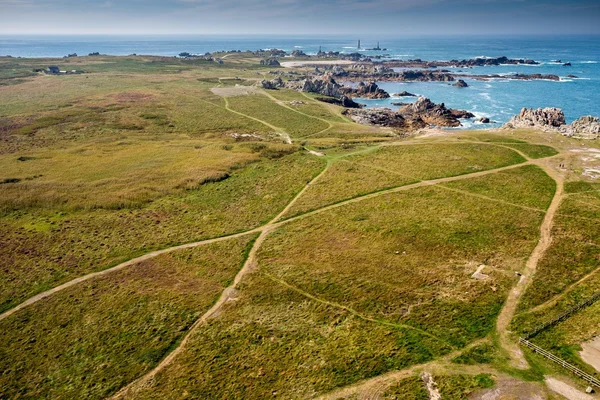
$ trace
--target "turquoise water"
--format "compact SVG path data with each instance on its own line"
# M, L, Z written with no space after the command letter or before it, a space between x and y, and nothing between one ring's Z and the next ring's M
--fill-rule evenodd
M543 63L538 66L514 66L483 67L461 70L471 74L496 74L529 73L555 74L561 77L561 81L512 81L501 79L486 82L465 79L471 87L459 89L440 82L390 83L379 83L390 94L404 90L431 98L435 102L443 102L450 107L469 110L479 116L486 116L500 123L505 122L523 107L559 107L564 110L567 120L571 121L583 115L600 115L600 36L568 36L564 37L463 37L425 38L361 37L363 47L375 47L377 40L391 58L404 59L443 60L505 56L512 58L529 58ZM222 50L251 50L276 47L290 52L298 48L309 54L317 52L320 46L326 51L356 52L356 38L328 36L324 37L310 36L301 37L277 36L0 36L0 54L25 57L60 57L73 52L83 55L93 52L112 55L143 54L173 56L184 51L200 54ZM392 108L391 102L412 100L406 98L374 101L370 100L359 100L369 106L386 106ZM557 59L572 63L572 67L565 67L551 62ZM374 55L383 53L361 50L365 54ZM577 75L579 79L566 78L570 74ZM465 122L466 127L472 126L472 122Z

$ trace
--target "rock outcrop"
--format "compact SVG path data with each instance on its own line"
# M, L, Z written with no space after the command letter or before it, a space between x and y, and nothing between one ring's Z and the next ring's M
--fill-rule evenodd
M584 139L600 139L600 122L598 117L588 116L584 116L566 126L561 128L562 133L567 136L572 137Z
M523 108L519 114L510 119L508 123L503 126L506 128L533 128L545 131L560 133L565 136L583 139L600 139L600 122L598 117L588 116L584 116L575 121L570 124L565 124L565 117L563 111L558 108L531 109Z
M270 80L262 80L259 85L261 87L264 89L271 90L277 90L277 89L285 87L285 84L281 78L282 77L278 77L278 78L268 81Z
M280 66L280 63L277 59L273 58L267 58L269 59L264 59L260 61L261 66L262 65L269 66Z
M512 117L505 126L515 128L528 128L549 129L558 128L565 124L565 117L563 111L558 108L545 108L531 109L523 108L519 115Z
M349 109L344 111L344 114L350 117L354 121L360 124L388 127L402 130L423 128L427 125L421 120L406 120L401 114L397 113L390 109L386 108L372 108L370 109Z
M411 118L412 119L419 118L429 125L433 125L447 127L457 127L461 125L459 118L474 118L473 114L467 111L450 109L446 108L444 103L440 104L433 103L430 99L423 97L419 97L415 103L402 107L397 112L407 118Z
M452 85L452 86L461 88L465 88L469 86L468 85L464 80L460 79L457 82Z
M384 90L379 88L375 82L370 82L365 84L364 82L360 82L356 88L345 88L343 89L346 94L351 97L360 97L372 99L381 99L388 98L391 96Z
M398 97L417 97L416 95L406 91L402 91L402 92L394 94L393 96Z
M408 130L419 129L431 125L446 127L457 127L461 125L458 118L473 118L474 115L466 111L450 109L446 108L444 104L435 104L427 98L421 97L415 103L405 105L396 112L386 108L378 108L354 110L346 110L345 113L356 122L363 124L390 127L403 130Z
M340 99L328 97L317 97L316 99L320 101L341 106L348 108L361 108L364 106L358 103L357 103L350 98L346 96L342 96L342 98Z

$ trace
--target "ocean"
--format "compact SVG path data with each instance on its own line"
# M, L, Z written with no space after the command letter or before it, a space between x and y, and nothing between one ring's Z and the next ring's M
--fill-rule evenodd
M460 69L463 73L474 74L554 74L561 77L561 81L519 81L504 79L485 81L466 79L469 88L457 88L443 82L379 83L381 87L390 93L405 91L428 97L436 103L444 103L449 107L471 111L478 117L488 117L499 125L505 122L523 107L558 107L563 109L568 123L584 115L600 116L600 36L569 36L553 37L547 36L465 37L363 37L357 33L355 37L341 36L307 36L301 37L266 35L234 36L59 36L12 36L0 35L0 55L10 55L14 57L62 57L71 53L83 55L93 52L111 55L125 55L134 54L173 56L183 52L198 54L223 50L249 50L277 48L290 52L297 49L309 54L315 54L321 46L324 51L357 52L357 40L361 39L362 53L369 55L387 54L391 59L447 60L505 56L511 58L525 58L537 60L541 65L513 65ZM410 98L392 98L383 100L357 100L371 107L394 107L391 102L410 101ZM465 121L464 128L482 127L475 122ZM380 52L365 50L377 45L388 50ZM571 62L570 68L553 61ZM570 74L578 78L568 78Z

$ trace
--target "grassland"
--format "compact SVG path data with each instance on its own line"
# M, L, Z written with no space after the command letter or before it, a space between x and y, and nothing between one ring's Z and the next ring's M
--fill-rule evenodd
M266 96L259 94L233 97L229 99L230 107L234 110L249 115L267 122L286 131L291 137L302 137L317 133L326 129L330 126L327 122L316 118L307 116L275 103Z
M356 399L369 395L374 386L384 398L428 398L418 373L430 367L442 397L462 399L503 379L543 381L544 375L564 375L564 371L525 351L530 370L512 369L512 355L498 338L497 319L520 275L534 271L510 328L516 336L592 294L598 288L600 184L582 176L581 142L534 131L446 132L438 136L406 138L388 130L354 124L341 114L342 108L315 100L313 95L286 90L264 91L253 86L274 67L259 66L260 57L250 53L226 53L224 64L164 57L83 57L49 60L0 58L0 313L0 398L106 398L126 387L125 398L312 398L348 389ZM578 355L580 343L599 334L597 305L536 337L539 344L592 373ZM172 251L117 270L107 269L132 258L186 243L199 247ZM32 70L52 65L86 71L80 75L45 76ZM540 226L553 199L562 201L548 233ZM550 246L533 268L525 267L535 247L549 239ZM71 285L6 314L22 302L68 281ZM240 233L234 237L200 245L196 242ZM213 317L192 325L213 306ZM244 264L234 289L227 289ZM484 278L471 277L479 267Z
M245 258L255 235L243 237L160 256L111 275L92 280L78 287L63 291L46 302L36 304L14 318L0 321L0 339L3 344L0 354L0 398L105 398L126 383L156 365L179 341L196 319L214 303L224 288L230 284Z

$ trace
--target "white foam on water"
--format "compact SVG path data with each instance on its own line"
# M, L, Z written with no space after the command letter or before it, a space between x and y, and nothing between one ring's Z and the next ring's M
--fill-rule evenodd
M585 64L596 64L599 62L597 61L580 61L582 62L578 62L576 63Z
M490 93L487 92L483 92L478 94L487 100L490 101L492 101L492 97L491 97Z

